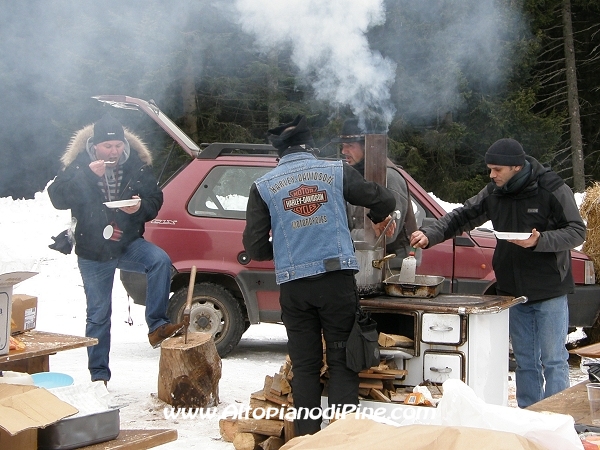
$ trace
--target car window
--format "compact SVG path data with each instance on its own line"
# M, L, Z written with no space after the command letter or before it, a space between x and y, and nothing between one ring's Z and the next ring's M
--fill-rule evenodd
M188 212L193 215L215 217L245 219L245 215L250 187L255 180L269 171L272 167L225 166L217 166L210 172L199 186L188 204Z
M411 196L411 199L414 213L417 224L417 227L421 227L423 224L423 219L427 217L434 217L432 213L428 210L413 196Z

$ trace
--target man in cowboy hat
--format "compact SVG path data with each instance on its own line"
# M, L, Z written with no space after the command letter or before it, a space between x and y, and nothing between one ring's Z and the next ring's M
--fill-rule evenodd
M418 228L416 223L409 198L407 183L397 170L391 167L389 162L386 173L387 179L386 186L394 195L396 202L396 210L400 212L400 216L396 218L396 230L386 241L386 254L396 253L396 257L389 261L389 268L401 268L402 260L410 253L410 233ZM332 142L341 144L341 150L346 162L353 167L364 177L365 138L367 131L359 125L358 119L351 118L344 121L340 135L332 140ZM364 219L363 208L349 204L347 209L349 226L353 240L358 241L364 240Z
M276 281L280 286L280 301L283 322L288 336L288 350L292 362L294 375L292 383L295 410L310 411L310 417L296 418L295 424L297 435L311 434L319 431L322 417L319 412L321 395L320 373L323 357L322 335L326 343L326 355L329 374L328 395L330 407L341 409L342 405L358 405L358 374L346 366L346 342L353 326L358 305L358 297L354 275L359 268L346 220L346 202L370 208L369 217L374 224L376 234L382 232L389 220L395 204L392 193L384 187L372 182L367 182L354 170L338 161L319 160L311 153L313 141L304 116L298 116L294 121L268 131L268 137L280 156L278 166L252 184L248 202L246 225L243 236L243 244L249 256L255 260L274 260Z

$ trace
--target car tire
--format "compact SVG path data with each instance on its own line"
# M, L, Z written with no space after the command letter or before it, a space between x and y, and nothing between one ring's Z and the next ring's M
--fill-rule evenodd
M146 287L147 283L146 274L120 270L120 279L128 295L132 298L134 303L140 305L145 305L146 301Z
M232 351L240 341L242 335L246 328L245 323L246 322L239 303L230 292L218 285L211 283L200 283L195 285L193 293L189 327L188 332L203 332L212 333L219 356L224 357ZM182 322L186 305L188 288L186 287L178 290L171 298L167 313L172 323Z

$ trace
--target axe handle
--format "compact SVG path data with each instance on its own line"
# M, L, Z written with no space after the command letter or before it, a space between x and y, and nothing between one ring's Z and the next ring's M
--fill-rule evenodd
M186 307L185 309L189 315L190 310L191 312L191 307L195 282L196 273L197 269L196 266L192 266L191 269L188 289L187 296Z
M196 273L197 269L194 264L191 268L188 290L187 295L186 306L184 310L184 315L183 319L185 325L184 336L184 343L188 344L187 343L187 337L190 320L191 308L192 301L195 282Z

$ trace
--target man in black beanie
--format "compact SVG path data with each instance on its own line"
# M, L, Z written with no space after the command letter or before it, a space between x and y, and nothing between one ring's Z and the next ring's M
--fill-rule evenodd
M411 237L411 244L416 247L427 248L481 225L490 219L496 231L527 233L529 237L519 240L498 240L493 257L493 267L496 277L496 291L498 295L526 296L529 301L509 308L509 331L516 362L516 396L519 407L524 408L569 387L568 353L565 347L568 324L567 294L574 292L574 283L571 270L570 250L582 244L585 239L586 229L577 207L572 191L556 173L544 167L535 158L526 155L520 143L513 139L500 139L487 150L485 159L492 181L475 196L467 200L464 205L446 214L434 224L413 233Z
M106 384L110 379L109 358L111 335L112 290L116 268L147 274L146 310L145 316L149 331L148 341L155 348L165 339L182 331L183 324L171 324L166 314L170 294L171 262L167 254L159 247L143 239L145 223L155 218L163 202L163 195L151 170L152 156L148 147L139 137L125 129L116 118L106 113L100 120L81 129L75 133L61 159L63 169L48 188L49 197L55 208L62 210L70 209L75 227L73 234L78 263L86 297L86 336L98 338L98 344L88 348L88 367L92 381L102 381ZM111 205L111 201L134 200L127 204Z
M379 235L391 219L389 215L395 208L394 197L389 190L372 182L366 182L356 170L339 162L318 160L311 152L313 141L304 116L298 116L294 121L268 131L268 137L281 156L277 167L252 184L248 202L243 243L248 255L255 260L275 260L276 283L280 285L280 304L288 338L288 349L294 372L292 383L295 410L303 412L295 420L297 435L311 434L319 431L322 418L320 407L321 392L320 375L323 359L322 335L326 343L326 355L329 374L328 397L330 406L341 409L343 405L358 405L358 374L346 366L346 342L353 326L358 305L358 298L354 274L359 269L346 219L345 206L347 202L370 208L370 218L374 224L375 232Z

